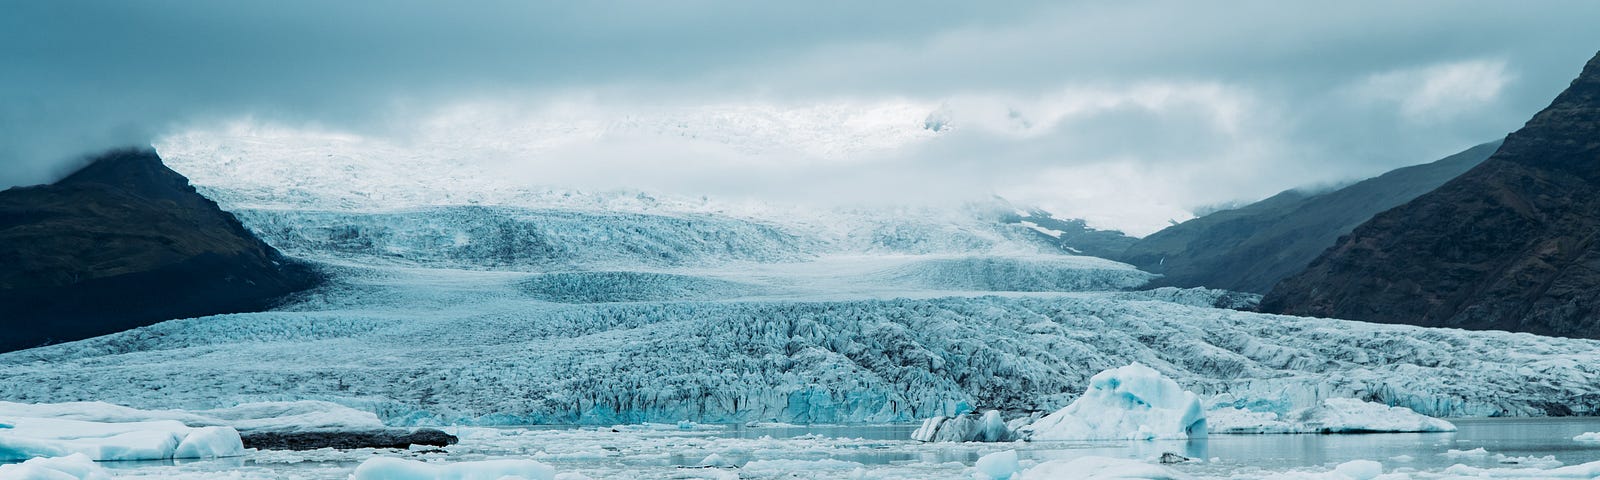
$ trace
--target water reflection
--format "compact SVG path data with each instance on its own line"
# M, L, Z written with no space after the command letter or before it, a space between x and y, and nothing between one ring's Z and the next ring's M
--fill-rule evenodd
M1017 442L982 450L959 444L927 444L918 449L904 449L904 442L916 426L829 426L762 428L735 427L716 436L751 439L766 436L779 439L810 435L861 439L861 451L828 457L872 465L915 462L972 464L983 452L1003 448L1018 449L1019 457L1039 461L1095 456L1149 459L1171 452L1200 461L1186 469L1204 470L1245 465L1270 470L1325 466L1359 459L1377 460L1393 466L1407 466L1422 469L1441 468L1460 463L1483 466L1507 465L1517 457L1553 456L1567 465L1600 461L1600 444L1574 442L1571 438L1587 431L1600 431L1600 418L1555 418L1515 419L1497 418L1493 419L1455 419L1459 432L1437 433L1326 435L1219 435L1183 441L1046 442ZM1446 456L1449 450L1468 450L1484 448L1490 456ZM685 459L686 465L696 464L700 459Z

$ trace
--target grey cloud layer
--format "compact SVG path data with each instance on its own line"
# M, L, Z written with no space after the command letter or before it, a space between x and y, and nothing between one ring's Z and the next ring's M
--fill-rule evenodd
M1027 139L972 134L899 160L897 165L983 181L988 189L1012 176L973 173L992 167L1020 172L1117 160L1151 170L1154 188L1175 188L1186 180L1206 183L1167 201L1194 204L1220 201L1215 188L1246 198L1301 183L1372 174L1398 165L1427 161L1510 131L1547 102L1600 46L1600 5L1592 2L1127 2L1121 3L995 2L479 2L464 6L427 2L283 2L14 2L0 20L0 186L42 182L72 166L67 158L118 144L143 143L175 129L242 116L370 132L463 99L557 96L576 90L603 97L607 104L736 101L753 97L803 103L808 99L909 97L926 100L967 95L1002 95L1026 116L1030 100L1072 85L1110 90L1136 84L1215 84L1248 98L1244 134L1219 133L1213 121L1192 108L1124 106L1069 120ZM1397 101L1357 100L1350 89L1373 76L1473 61L1503 64L1507 82L1488 99L1462 99L1463 107L1423 121ZM1250 150L1273 157L1248 159Z

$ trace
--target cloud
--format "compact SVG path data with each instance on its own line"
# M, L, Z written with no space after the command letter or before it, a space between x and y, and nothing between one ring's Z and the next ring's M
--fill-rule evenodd
M1145 231L1202 205L1262 197L1296 185L1349 179L1434 159L1505 134L1547 103L1600 45L1600 30L1589 28L1600 7L1592 2L1328 2L1317 4L1254 1L1214 4L1160 0L1124 2L738 2L726 1L478 2L457 6L410 0L346 4L299 0L227 3L155 0L138 2L37 2L11 6L0 24L0 186L48 181L73 167L72 158L104 148L210 132L217 142L249 138L226 132L242 122L262 131L316 132L275 139L331 135L380 150L395 164L435 155L505 171L522 183L622 184L685 193L844 200L919 199L1001 192L1116 227Z
M1398 105L1401 116L1410 121L1423 123L1448 121L1455 117L1472 113L1498 100L1502 92L1513 79L1503 59L1478 59L1384 72L1371 75L1354 87L1353 94L1361 99L1372 101L1391 102Z

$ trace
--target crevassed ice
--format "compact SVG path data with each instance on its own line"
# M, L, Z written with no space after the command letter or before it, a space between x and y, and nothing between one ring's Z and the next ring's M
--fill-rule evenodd
M1278 412L1336 397L1367 398L1435 416L1539 415L1552 403L1579 413L1594 411L1594 398L1567 385L1595 383L1596 342L1496 332L1473 332L1265 315L1152 301L1129 301L1090 292L870 298L855 297L564 304L528 298L519 286L528 273L348 267L339 284L283 311L173 321L84 341L0 355L8 381L0 383L0 398L26 402L101 400L145 408L205 409L281 398L283 391L369 410L393 425L459 422L486 424L782 421L790 424L907 421L956 413L959 404L1010 412L1053 411L1071 403L1097 371L1134 362L1157 364L1184 388L1203 395L1230 394L1236 407Z

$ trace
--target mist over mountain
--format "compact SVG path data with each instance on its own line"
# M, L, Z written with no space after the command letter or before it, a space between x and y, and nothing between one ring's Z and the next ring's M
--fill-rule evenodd
M1156 284L1189 287L1200 286L1250 292L1265 293L1285 277L1299 271L1339 239L1372 216L1418 197L1479 164L1501 145L1497 140L1427 164L1405 167L1337 189L1312 194L1300 189L1285 191L1267 199L1238 208L1219 211L1175 225L1138 240L1124 251L1108 256L1163 276Z

